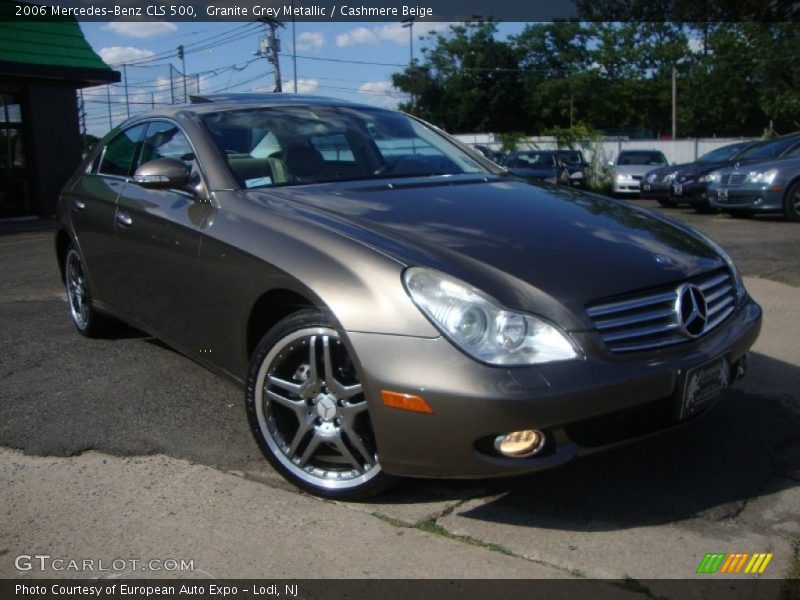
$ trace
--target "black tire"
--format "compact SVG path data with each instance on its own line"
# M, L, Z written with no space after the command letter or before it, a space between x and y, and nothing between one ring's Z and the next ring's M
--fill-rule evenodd
M750 219L754 217L754 212L747 210L737 210L733 211L727 211L728 215L736 219Z
M796 222L800 220L800 180L791 185L786 194L784 200L784 216L787 220Z
M707 200L704 200L693 203L692 206L695 212L701 214L714 214L720 211L719 209L710 205Z
M71 322L79 333L89 338L105 337L121 330L124 326L120 321L99 312L92 304L92 295L82 256L74 243L69 243L64 256L64 280L67 292L67 307Z
M662 207L669 208L673 208L678 206L678 203L669 198L658 198L657 201Z
M397 478L384 473L380 466L366 402L353 362L335 329L320 311L305 309L289 315L267 332L253 353L247 379L245 402L251 431L266 460L289 482L314 495L337 500L356 500L376 495L395 483Z

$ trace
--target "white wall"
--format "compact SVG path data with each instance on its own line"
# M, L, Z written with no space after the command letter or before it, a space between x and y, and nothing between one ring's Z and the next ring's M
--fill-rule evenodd
M662 151L670 163L684 163L693 161L700 156L712 150L728 144L751 138L701 138L697 139L674 140L641 140L607 141L601 142L603 156L599 157L601 162L614 160L617 154L622 150L653 149ZM493 134L459 134L454 136L467 144L483 144L494 150L501 150L500 137ZM538 149L547 150L556 148L555 138L539 136L526 138L518 144L520 149ZM593 159L588 155L593 151L592 144L584 144L583 149L589 162Z

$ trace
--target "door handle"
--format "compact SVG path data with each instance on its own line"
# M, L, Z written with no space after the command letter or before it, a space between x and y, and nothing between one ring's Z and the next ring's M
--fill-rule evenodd
M128 227L132 225L133 221L131 216L126 213L118 212L117 215L117 220L122 226Z
M81 211L85 209L86 205L84 201L80 200L75 200L73 205L75 210Z

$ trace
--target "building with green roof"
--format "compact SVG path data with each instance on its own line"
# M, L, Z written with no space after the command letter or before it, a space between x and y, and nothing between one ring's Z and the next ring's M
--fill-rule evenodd
M77 89L118 82L121 75L107 66L89 45L76 20L46 21L30 17L26 21L15 17L12 11L17 2L0 1L0 218L27 215L50 216L54 213L58 192L82 160L82 143L79 122Z

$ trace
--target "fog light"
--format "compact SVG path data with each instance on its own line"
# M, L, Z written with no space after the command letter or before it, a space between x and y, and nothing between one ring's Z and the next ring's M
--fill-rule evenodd
M496 450L505 456L509 457L520 458L531 456L537 453L543 448L545 441L545 436L541 431L535 430L523 430L497 436L494 441L494 446Z

